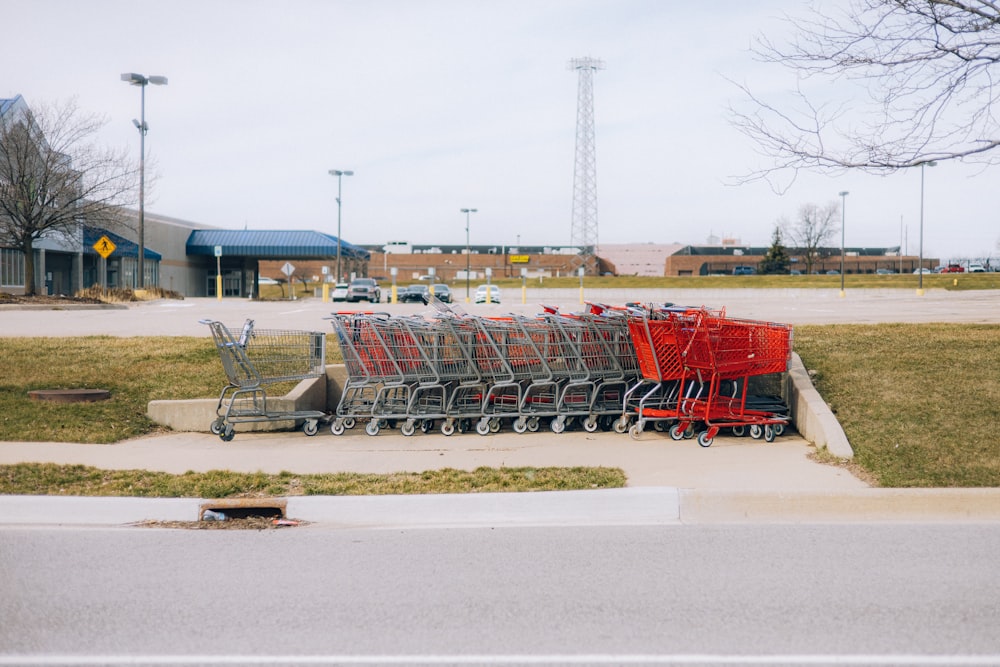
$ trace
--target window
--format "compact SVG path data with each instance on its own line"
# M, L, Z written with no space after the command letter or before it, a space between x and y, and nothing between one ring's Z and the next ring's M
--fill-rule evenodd
M19 250L7 248L0 248L0 286L9 287L24 287L25 269L24 255Z

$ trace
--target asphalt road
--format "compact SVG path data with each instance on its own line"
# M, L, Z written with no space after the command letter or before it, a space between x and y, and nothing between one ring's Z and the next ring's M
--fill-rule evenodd
M156 529L5 529L0 532L0 665L121 665L512 664L943 665L1000 665L1000 525L905 525L860 526L806 525L668 526L411 530L337 530L315 526L277 531L183 531Z

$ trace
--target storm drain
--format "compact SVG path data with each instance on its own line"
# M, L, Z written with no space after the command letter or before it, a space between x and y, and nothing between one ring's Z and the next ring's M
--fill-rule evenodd
M199 508L199 520L216 520L260 518L267 519L271 518L278 519L285 518L287 502L285 499L267 498L236 498L232 499L220 499L202 502Z

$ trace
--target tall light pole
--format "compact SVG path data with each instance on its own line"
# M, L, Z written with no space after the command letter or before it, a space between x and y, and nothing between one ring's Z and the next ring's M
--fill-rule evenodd
M932 167L937 165L937 161L928 161L920 164L921 170L920 209L919 253L918 272L918 286L917 295L921 296L924 294L922 285L923 269L923 233L924 211L924 166L930 166Z
M841 259L840 276L841 278L840 297L845 297L845 292L844 278L845 270L845 233L846 211L846 196L850 193L847 191L842 191L838 193L842 200L842 231L841 254Z
M144 236L144 159L145 155L144 142L148 127L145 121L145 88L148 84L165 85L169 82L165 76L147 76L136 73L121 73L121 80L141 88L141 111L140 120L133 119L133 123L140 132L140 178L138 234L139 238L138 245L138 288L145 289L144 256L145 251Z
M337 250L336 283L342 282L341 269L341 257L342 253L341 234L341 206L342 176L351 176L355 173L350 170L337 170L331 169L328 173L338 178L338 185L337 206L338 210L337 223Z
M466 271L466 303L470 303L470 284L471 262L470 235L470 214L478 211L474 208L463 208L459 210L466 215L466 234L467 238L466 249L467 264Z

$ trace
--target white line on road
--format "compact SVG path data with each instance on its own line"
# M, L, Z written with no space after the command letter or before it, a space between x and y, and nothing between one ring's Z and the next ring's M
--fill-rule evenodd
M821 665L851 665L933 667L943 666L970 667L1000 664L1000 654L986 655L830 654L747 655L680 654L619 654L487 655L246 655L234 656L212 655L0 655L0 665L88 667L94 665L124 666L145 665L313 665L347 664L364 665L657 665L782 665L811 667Z

